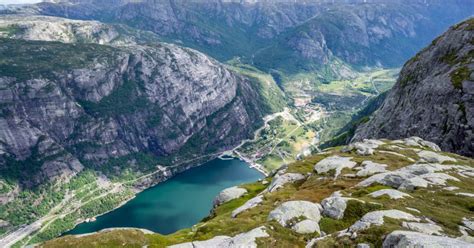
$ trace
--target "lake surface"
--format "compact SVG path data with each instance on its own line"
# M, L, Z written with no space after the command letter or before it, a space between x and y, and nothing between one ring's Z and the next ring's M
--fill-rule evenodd
M129 227L142 228L163 234L170 234L180 229L190 227L209 215L214 197L222 190L229 187L238 185L243 183L252 182L264 177L261 173L248 167L246 163L237 159L225 160L215 159L201 166L189 170L177 175L169 180L159 184L138 194L136 197L119 208L97 218L96 222L84 223L80 224L65 234L81 234L95 232L106 228L121 227Z

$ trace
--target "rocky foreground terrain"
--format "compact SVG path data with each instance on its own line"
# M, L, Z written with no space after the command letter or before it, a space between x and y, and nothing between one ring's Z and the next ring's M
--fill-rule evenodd
M120 244L132 247L238 247L393 247L474 247L474 190L474 160L442 151L435 144L415 137L401 140L366 140L341 147L331 148L278 170L262 181L227 189L221 192L214 202L215 207L209 217L192 227L167 236L145 233L139 230L108 230L84 236L66 236L43 243L40 247L79 247L108 246Z
M382 138L395 139L415 135L439 144L442 149L471 157L474 156L474 25L474 19L470 19L451 28L444 34L435 40L427 47L406 63L400 74L398 81L388 94L383 104L366 124L361 125L356 132L353 140L361 140L365 138Z

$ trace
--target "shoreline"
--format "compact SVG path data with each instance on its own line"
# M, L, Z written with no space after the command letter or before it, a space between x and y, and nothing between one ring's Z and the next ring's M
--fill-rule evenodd
M135 183L140 181L150 179L153 181L152 177L161 172L164 177L164 180L153 182L148 186L142 187L134 185L130 188L133 192L130 198L128 198L121 202L116 206L106 212L89 217L76 220L74 227L61 233L58 237L62 237L68 235L76 236L81 234L65 234L68 232L75 229L79 225L85 223L87 219L96 219L121 207L136 197L136 195L161 183L166 181L183 172L195 167L198 167L214 159L227 160L238 159L248 164L248 167L257 171L266 177L270 174L263 169L262 165L255 163L242 155L236 150L244 144L255 139L259 132L264 129L273 118L282 114L281 112L263 117L264 123L261 127L254 131L252 138L243 140L233 148L217 153L205 155L188 160L180 164L168 167L157 165L158 169L148 174L142 175L132 180L119 183L123 186L128 183ZM36 228L36 229L17 242L15 244L29 237L35 236L41 228ZM12 234L18 231L36 223L36 222L13 231L5 236L0 241L7 238ZM206 159L204 161L193 165L192 160ZM55 220L53 219L46 222L41 223L42 226ZM97 233L103 230L98 230L100 231L89 233L92 234ZM224 156L228 156L230 158L224 158Z
M94 232L82 234L65 234L68 232L75 229L79 225L86 223L91 223L95 222L99 218L104 215L109 213L123 206L129 202L136 198L136 196L146 190L154 187L158 185L171 179L177 175L187 170L201 166L212 160L216 159L225 160L232 160L237 159L246 163L249 168L257 171L265 176L269 175L262 169L257 166L261 166L261 165L253 163L249 160L245 158L240 156L236 156L228 153L230 151L225 151L218 156L210 159L205 162L194 165L189 166L189 168L177 173L172 173L167 179L154 184L149 187L143 189L132 187L134 193L131 197L123 201L118 205L112 209L106 212L84 219L77 223L75 225L72 229L66 231L57 237L61 237L69 235L76 236L87 235L91 235L102 232L102 231L118 229L133 229L140 230L144 228L126 227L114 227L102 229ZM170 170L158 170L152 173L156 173L161 171L165 174ZM86 222L87 219L96 219L94 221ZM229 156L229 158L220 158L223 156ZM153 233L156 233L152 231L146 230Z

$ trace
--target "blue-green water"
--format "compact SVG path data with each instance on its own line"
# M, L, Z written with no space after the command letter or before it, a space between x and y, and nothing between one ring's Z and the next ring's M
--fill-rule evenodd
M80 224L65 234L83 234L98 231L106 228L121 227L129 227L142 228L163 234L170 234L180 229L190 227L198 222L209 214L212 207L212 202L214 198L222 189L248 182L253 182L264 176L255 170L249 168L246 163L236 159L228 160L215 159L199 167L193 168L178 175L165 182L139 193L136 197L119 208L104 215L98 217L95 222L85 223Z

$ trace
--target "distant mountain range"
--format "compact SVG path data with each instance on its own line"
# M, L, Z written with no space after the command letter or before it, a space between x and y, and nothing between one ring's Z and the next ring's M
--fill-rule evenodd
M97 20L104 22L121 23L140 29L154 32L164 40L195 48L224 62L237 56L265 71L275 69L290 73L306 70L320 69L338 58L352 66L374 66L395 67L400 66L420 49L451 25L473 14L474 8L469 0L427 1L421 0L413 1L403 0L393 1L383 0L365 1L361 0L331 1L229 1L213 0L209 1L149 0L134 1L124 0L107 0L103 1L81 0L68 0L51 3L42 3L14 12L23 12L66 17L74 19Z

